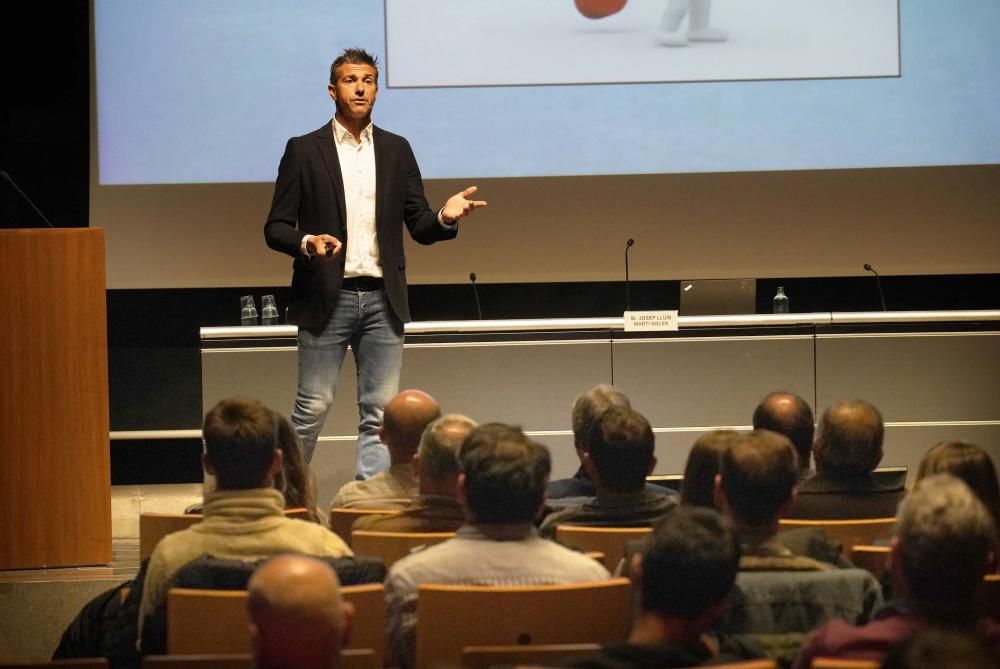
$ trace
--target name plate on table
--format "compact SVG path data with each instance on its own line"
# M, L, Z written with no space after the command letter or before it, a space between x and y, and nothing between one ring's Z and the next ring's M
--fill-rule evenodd
M624 311L624 328L626 332L649 331L678 331L678 310L668 311Z

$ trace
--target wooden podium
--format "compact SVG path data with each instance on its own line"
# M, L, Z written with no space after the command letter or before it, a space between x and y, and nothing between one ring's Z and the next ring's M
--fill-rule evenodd
M111 563L111 530L108 379L103 229L28 229L0 231L0 570L100 564Z

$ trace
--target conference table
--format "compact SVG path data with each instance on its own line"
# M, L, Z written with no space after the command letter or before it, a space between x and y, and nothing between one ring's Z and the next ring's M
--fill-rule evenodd
M678 317L676 332L624 332L623 317L412 322L407 324L401 388L421 388L436 397L445 413L463 413L481 422L496 421L515 423L553 452L553 477L570 476L578 465L570 429L570 408L575 397L597 383L610 383L623 390L655 429L658 474L681 473L691 444L703 432L718 428L749 429L754 406L771 390L787 390L803 396L818 412L839 399L862 398L879 407L887 424L883 465L915 468L924 452L941 439L963 439L983 446L1000 463L1000 310L860 312ZM201 331L202 393L205 410L225 396L250 396L287 415L295 393L297 372L296 328L292 326L204 327ZM321 504L353 475L357 419L354 359L346 357L335 402L320 437L313 463L319 484Z

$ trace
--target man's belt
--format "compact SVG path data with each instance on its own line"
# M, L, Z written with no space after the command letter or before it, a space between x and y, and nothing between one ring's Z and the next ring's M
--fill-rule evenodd
M384 289L384 282L381 277L361 276L356 277L345 278L342 283L342 289L354 291L376 291Z

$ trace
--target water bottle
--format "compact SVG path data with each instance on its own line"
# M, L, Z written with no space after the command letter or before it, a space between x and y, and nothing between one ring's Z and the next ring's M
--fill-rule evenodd
M279 315L274 296L272 295L265 295L262 297L261 320L261 325L279 325Z
M241 297L241 326L256 326L258 314L254 301L253 296L250 295Z
M773 314L785 314L789 313L789 299L785 294L783 286L778 286L776 295L773 300Z

